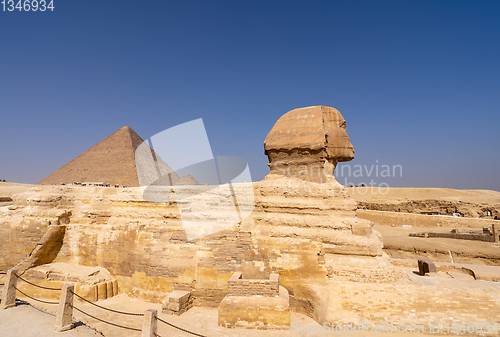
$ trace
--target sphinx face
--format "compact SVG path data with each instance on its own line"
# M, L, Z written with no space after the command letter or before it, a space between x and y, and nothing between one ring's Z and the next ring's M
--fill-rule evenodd
M324 122L326 142L326 148L328 159L338 162L345 162L354 159L354 150L346 130L346 121L340 114L335 112L324 114Z

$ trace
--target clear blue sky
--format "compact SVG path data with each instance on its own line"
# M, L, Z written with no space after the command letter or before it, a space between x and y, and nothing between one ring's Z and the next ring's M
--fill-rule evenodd
M129 125L144 139L165 129L200 117L204 119L214 154L242 156L249 161L253 179L260 180L268 173L267 160L263 153L263 141L277 119L291 109L313 105L326 105L339 109L347 121L347 129L356 152L352 165L402 165L403 177L373 178L376 183L387 182L392 186L466 188L500 190L500 1L138 1L54 0L54 12L0 12L0 180L35 183L121 127ZM351 183L370 182L366 174L361 178L349 177Z

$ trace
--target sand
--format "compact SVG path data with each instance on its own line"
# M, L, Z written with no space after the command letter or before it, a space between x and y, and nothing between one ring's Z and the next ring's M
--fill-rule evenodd
M356 201L383 202L396 202L414 200L438 200L459 201L473 203L478 203L495 204L500 202L500 192L491 190L463 190L443 188L395 188L383 189L367 187L350 187L348 190L351 196Z
M5 206L12 204L12 197L14 194L21 193L25 192L34 186L34 185L29 184L25 184L6 182L0 182L0 207Z
M217 324L217 308L211 308L195 307L180 316L161 314L161 304L149 303L143 300L122 294L95 303L102 306L129 312L140 313L148 309L157 309L160 318L172 324L209 337L292 337L296 336L307 337L340 335L327 331L312 333L299 333L296 327L301 326L305 329L309 326L315 326L319 330L319 324L306 315L292 312L291 316L292 328L284 330L260 330L239 328L233 329L220 328ZM77 328L61 333L54 332L55 312L54 306L36 303L32 306L23 304L0 312L0 337L77 337L94 337L98 336L113 337L140 337L142 333L126 330L112 326L84 316L78 312L74 313L74 322ZM75 305L81 309L104 320L135 328L142 328L142 317L128 316L107 312L85 303L76 302ZM168 326L158 321L158 336L165 337L187 337L192 335ZM352 335L363 337L373 337L378 336L385 337L395 335L386 333L374 333L370 334L360 331ZM435 336L424 334L410 334L418 336Z

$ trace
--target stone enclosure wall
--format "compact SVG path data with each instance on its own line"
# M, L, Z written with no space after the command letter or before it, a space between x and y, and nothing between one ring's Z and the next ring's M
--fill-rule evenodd
M358 209L356 213L359 218L369 220L384 225L392 225L399 226L408 225L416 227L433 227L437 225L444 227L459 228L459 227L478 228L491 227L491 224L496 223L500 225L500 221L496 220L459 217L445 216L426 215L411 213L380 211Z
M242 272L235 272L228 281L228 288L227 295L232 296L254 296L275 297L279 297L279 287L278 274L271 274L269 279L242 279Z

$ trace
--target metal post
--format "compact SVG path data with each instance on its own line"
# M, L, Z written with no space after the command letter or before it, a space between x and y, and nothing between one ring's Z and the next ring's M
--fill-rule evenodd
M144 316L143 327L141 337L155 337L157 333L157 310L151 309L145 311Z
M55 329L57 332L61 332L72 329L74 327L73 322L73 297L74 285L64 285L61 290L61 292L57 314L56 319L56 325Z
M0 309L6 309L15 306L16 292L17 282L17 275L18 269L12 269L8 270L5 283L4 284L2 295L2 300L0 304Z

